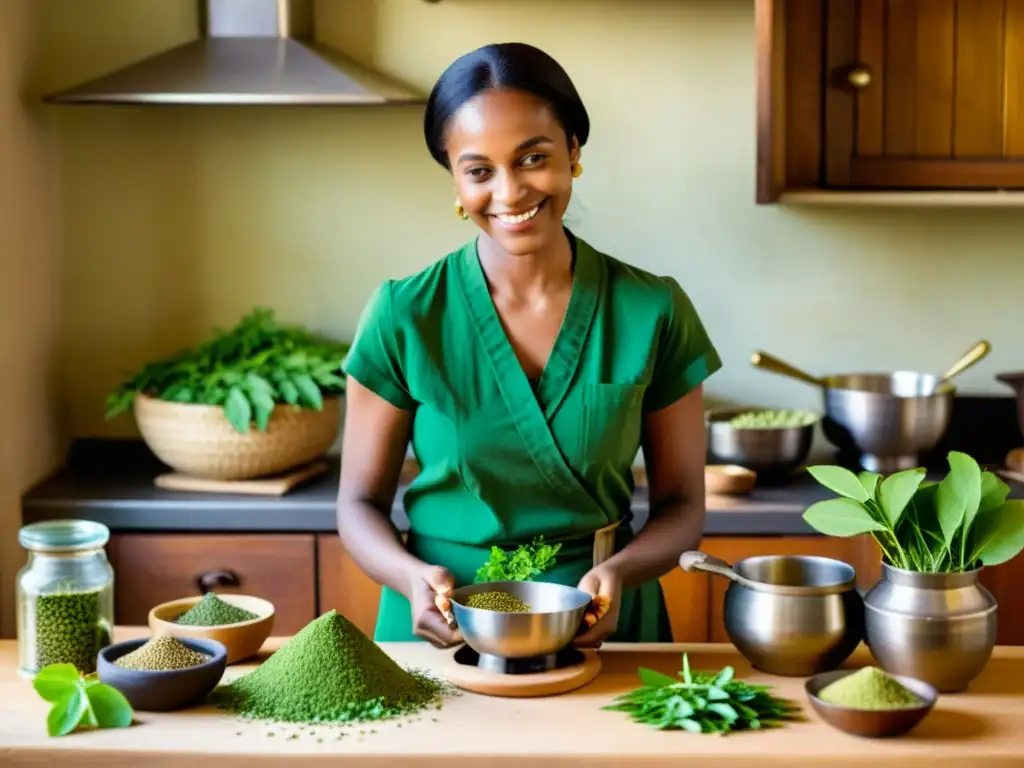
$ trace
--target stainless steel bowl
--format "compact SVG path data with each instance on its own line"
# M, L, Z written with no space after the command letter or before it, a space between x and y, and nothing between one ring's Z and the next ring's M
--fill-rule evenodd
M680 565L684 571L703 571L731 579L724 600L724 623L729 639L753 666L768 673L786 676L805 676L835 669L847 659L864 637L864 605L855 585L855 569L845 562L817 556L758 556L741 560L734 566L703 552L693 551L682 554Z
M875 472L886 473L919 466L921 455L929 452L940 442L948 427L953 406L954 392L952 386L937 389L940 376L903 371L889 374L854 374L828 377L828 386L823 390L825 417L822 421L822 430L827 439L843 453L856 455L862 467Z
M803 426L774 428L753 428L732 426L729 422L734 417L746 412L767 410L763 407L748 406L711 410L706 413L707 441L710 464L735 464L757 472L758 480L769 482L786 478L806 461L812 444L816 421Z
M491 582L461 587L453 592L450 599L454 617L466 643L479 654L504 658L531 658L554 654L569 645L581 627L586 609L592 598L588 593L573 587L541 582ZM508 613L468 607L464 603L471 595L493 591L505 592L525 602L532 609L527 613Z

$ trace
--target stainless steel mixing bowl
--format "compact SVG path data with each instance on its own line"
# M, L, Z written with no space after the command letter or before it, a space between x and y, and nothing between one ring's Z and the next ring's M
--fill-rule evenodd
M733 566L704 552L692 551L681 555L680 564L684 571L704 571L731 579L724 598L724 623L729 639L753 666L768 673L787 676L806 676L834 669L847 659L864 637L864 605L855 585L855 569L847 563L825 557L768 555L743 559Z
M569 645L581 627L586 609L592 598L588 593L573 587L541 582L491 582L462 587L454 591L450 598L455 621L461 631L466 644L480 654L505 658L530 658L554 654ZM527 613L510 613L467 607L464 602L473 594L500 591L516 597L530 606L531 611Z
M805 462L812 444L816 421L802 426L762 428L737 427L730 424L729 420L743 413L768 410L762 407L751 406L708 410L706 414L707 442L710 464L735 464L756 472L760 481L770 482L785 479Z

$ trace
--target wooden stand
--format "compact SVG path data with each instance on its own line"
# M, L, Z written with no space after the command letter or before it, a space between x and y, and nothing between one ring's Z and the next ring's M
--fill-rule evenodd
M300 484L326 472L328 465L325 461L317 461L277 476L247 480L231 481L199 478L180 473L166 473L157 476L154 480L156 486L166 490L190 492L217 493L281 496L287 493Z
M486 671L477 667L459 663L455 658L458 648L446 655L443 668L444 675L453 685L468 691L490 696L517 698L552 696L576 690L592 682L598 675L601 669L601 662L597 651L592 649L581 649L583 661L577 664L544 672L528 674L506 674Z

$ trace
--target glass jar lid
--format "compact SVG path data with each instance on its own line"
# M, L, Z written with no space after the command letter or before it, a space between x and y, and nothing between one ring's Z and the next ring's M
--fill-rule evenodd
M103 547L109 539L110 533L106 525L93 521L69 519L45 521L24 526L20 529L18 539L22 547L28 550L40 552L70 552Z

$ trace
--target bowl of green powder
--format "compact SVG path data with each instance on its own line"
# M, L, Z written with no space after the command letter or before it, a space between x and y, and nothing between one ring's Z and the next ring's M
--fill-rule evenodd
M222 678L226 665L226 650L223 644L209 639L184 638L180 639L165 635L155 635L149 638L126 641L107 646L99 652L97 663L97 671L100 681L117 689L126 697L134 709L142 711L174 711L197 705L213 690Z
M153 632L180 638L202 638L215 640L227 648L227 664L233 664L256 655L273 630L275 611L272 603L257 597L232 594L216 594L211 592L199 597L184 598L160 604L150 610L148 622Z
M808 679L805 688L813 708L827 723L847 733L868 737L889 737L903 735L916 726L930 712L938 698L938 691L926 682L910 677L891 675L875 666L868 666L856 670L844 669L821 673Z

